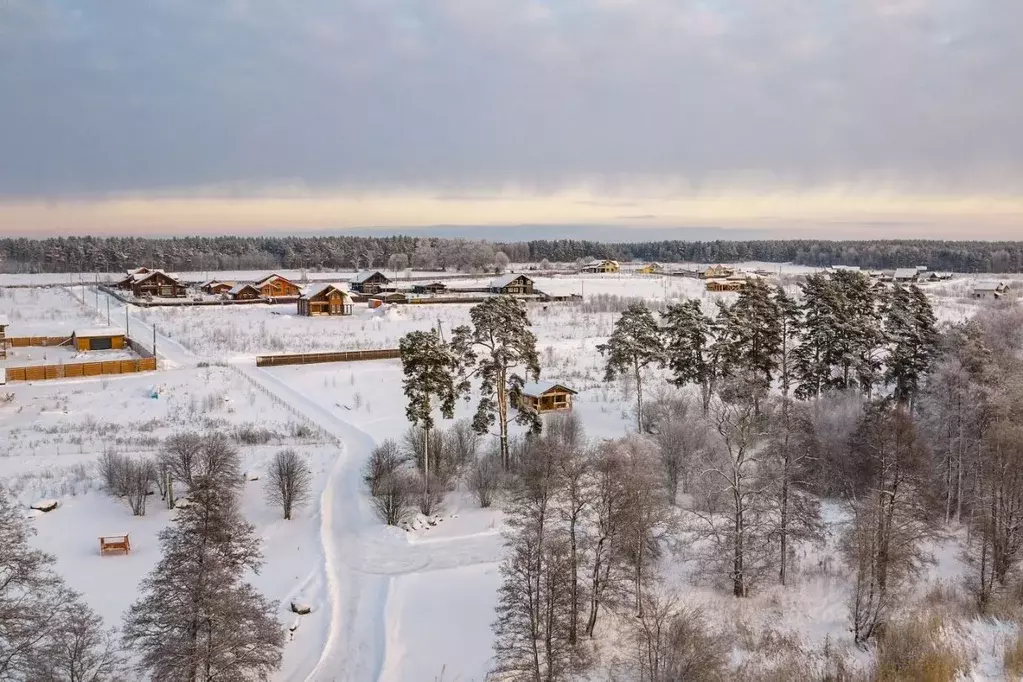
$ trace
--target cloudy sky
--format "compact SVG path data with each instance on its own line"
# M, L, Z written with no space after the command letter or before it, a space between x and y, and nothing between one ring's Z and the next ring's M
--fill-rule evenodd
M1013 0L0 0L0 233L126 232L140 234L452 225L593 224L649 228L708 226L832 236L901 236L1023 237L1023 2Z

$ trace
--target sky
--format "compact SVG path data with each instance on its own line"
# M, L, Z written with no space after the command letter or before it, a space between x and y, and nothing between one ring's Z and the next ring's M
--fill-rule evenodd
M644 231L702 227L821 237L1023 238L1023 39L1023 4L1017 0L181 0L0 0L0 234L187 234L418 228L429 226L591 225Z

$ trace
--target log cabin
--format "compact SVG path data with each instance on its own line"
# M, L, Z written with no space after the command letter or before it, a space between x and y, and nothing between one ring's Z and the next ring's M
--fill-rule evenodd
M422 294L435 295L445 293L447 289L446 285L442 282L436 280L435 282L414 284L412 288L413 293Z
M382 273L378 271L365 271L357 273L350 281L349 286L350 291L370 295L378 293L391 284L391 280Z
M699 277L702 279L724 278L733 276L735 273L734 269L721 265L712 265L699 272Z
M541 414L548 412L570 410L572 409L572 397L576 395L576 391L557 382L540 381L525 384L520 392L519 405L520 409L528 409Z
M125 331L120 329L112 327L104 327L89 329L78 329L73 332L72 339L72 344L76 351L90 351L120 349L126 348Z
M299 316L317 316L324 315L337 316L352 315L354 307L353 298L338 284L327 283L317 285L301 295L297 303Z
M726 280L711 280L706 283L706 290L714 292L737 292L742 290L746 280L740 280L728 279Z
M530 295L534 293L534 284L533 280L523 274L510 273L491 281L489 288L491 293L505 295Z
M9 320L7 316L3 314L0 314L0 359L7 357L7 348L6 329L9 324Z
M211 280L202 284L200 288L204 293L212 295L223 295L229 293L231 289L235 286L235 282L223 282L215 280Z
M175 276L158 269L139 268L138 270L129 272L126 278L117 283L118 288L129 291L137 298L148 297L177 298L186 297L186 285Z
M262 294L253 284L247 283L242 283L236 285L229 290L228 294L231 299L236 300L255 300L263 298Z
M300 296L301 290L297 284L277 274L271 274L256 282L254 285L262 297L270 299L279 298L294 298Z

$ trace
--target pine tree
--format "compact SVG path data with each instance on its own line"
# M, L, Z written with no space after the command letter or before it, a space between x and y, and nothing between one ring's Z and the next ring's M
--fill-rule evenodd
M779 333L779 346L777 350L777 364L782 395L787 397L791 390L794 379L795 350L798 346L802 325L802 314L798 303L786 293L783 287L779 286L775 289L773 301L778 311Z
M509 438L510 407L518 403L522 388L528 379L538 380L540 375L539 358L536 349L536 336L528 329L531 325L523 302L510 296L490 298L470 309L471 326L460 326L453 331L452 346L456 356L462 360L462 381L467 381L469 375L480 378L480 400L472 424L477 433L486 434L496 421L499 428L501 462L505 468L510 467ZM515 419L516 423L527 426L531 433L539 433L542 423L538 414L531 410L519 409ZM516 369L522 367L523 373L519 374ZM465 374L472 367L471 374Z
M885 381L893 387L893 395L896 400L912 407L914 399L918 395L923 379L930 370L937 350L938 336L936 328L936 319L931 306L924 293L916 286L905 287L895 284L885 311L885 330L890 346L886 360Z
M817 399L830 386L832 373L830 361L836 332L835 310L832 301L832 289L825 273L816 273L807 276L802 286L802 300L803 332L801 342L793 352L793 372L796 383L796 396L801 399Z
M433 411L436 406L444 418L453 418L455 405L459 395L466 390L467 384L455 380L461 366L458 357L450 346L442 341L436 329L429 331L413 331L402 337L399 344L404 376L403 387L407 399L406 416L410 423L421 427L425 431L423 442L424 496L428 498L430 494L430 459L433 454L429 451L430 432L435 426Z
M735 303L730 306L719 303L720 311L718 326L721 349L721 371L724 376L745 376L753 378L754 386L745 386L744 390L752 389L759 395L764 395L769 391L778 363L778 354L782 345L780 313L771 295L771 289L760 280L748 280L743 286Z
M142 583L142 595L125 616L124 641L140 654L140 669L154 679L194 682L236 681L267 677L280 666L285 633L275 616L276 607L242 579L246 571L257 572L262 562L258 539L252 527L241 517L234 492L204 477L196 480L190 496L191 502L159 536L162 549L162 559Z
M664 315L666 337L665 348L666 363L672 373L671 384L681 387L691 383L701 387L703 410L705 414L709 409L718 372L716 360L712 352L713 334L713 323L703 312L699 301L691 299L678 304L671 304Z
M616 321L613 332L607 343L598 345L598 351L607 357L605 376L605 381L613 381L618 374L625 372L632 372L636 382L637 404L636 417L638 430L643 432L642 370L651 364L664 360L664 348L660 330L649 309L641 304L632 304Z

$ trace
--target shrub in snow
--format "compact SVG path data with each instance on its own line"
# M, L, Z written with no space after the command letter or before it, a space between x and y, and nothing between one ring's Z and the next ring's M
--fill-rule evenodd
M479 505L483 508L490 508L496 494L500 488L503 470L500 464L500 451L492 455L488 455L477 461L468 475L467 482L468 487Z
M369 488L370 495L378 495L380 482L385 478L395 473L405 465L406 459L399 449L398 444L389 438L373 449L364 469L364 480Z
M372 497L373 507L379 518L388 525L397 526L409 518L414 510L414 506L418 498L418 482L415 476L406 470L397 470L382 477L377 481L376 492Z

